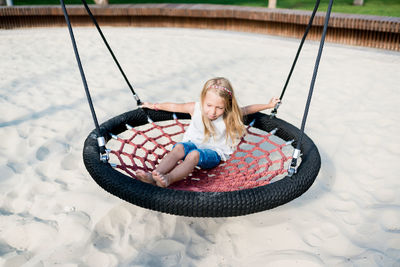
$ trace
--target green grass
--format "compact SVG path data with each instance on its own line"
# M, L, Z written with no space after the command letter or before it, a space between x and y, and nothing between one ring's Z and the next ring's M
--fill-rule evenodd
M400 0L364 0L364 6L353 6L353 0L334 0L332 12L344 13L361 14L373 15L388 16L400 17ZM278 7L282 8L295 9L299 9L312 10L315 4L315 0L277 0L278 4ZM322 0L320 4L319 10L326 10L328 6L329 0Z
M400 0L364 0L364 6L352 6L353 0L334 0L333 8L332 12L375 15L384 16L400 17ZM163 0L109 0L109 4L152 3L196 3L219 4L250 6L267 7L267 0L235 0L231 1L223 0L171 0L167 1ZM315 0L277 0L277 7L280 8L307 10L312 10L315 4ZM57 0L14 0L14 5L59 5L61 1ZM319 9L321 11L326 11L329 0L322 0ZM81 4L81 0L65 0L65 4ZM86 0L90 4L95 2L92 0Z

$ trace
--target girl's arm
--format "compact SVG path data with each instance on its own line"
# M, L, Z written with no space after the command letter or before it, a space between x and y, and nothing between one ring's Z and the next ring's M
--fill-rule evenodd
M172 102L156 103L144 102L142 106L141 107L157 110L162 110L171 112L186 113L193 114L195 102L185 103L170 103Z
M273 97L268 104L255 104L243 107L242 106L242 111L243 115L246 115L258 112L266 109L270 109L275 107L278 102L280 102L279 98Z

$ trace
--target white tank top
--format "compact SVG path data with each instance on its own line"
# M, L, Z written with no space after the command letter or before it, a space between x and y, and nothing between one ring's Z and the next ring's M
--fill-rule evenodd
M213 150L217 152L221 158L221 160L226 161L230 154L234 153L234 147L233 143L230 138L226 139L226 126L222 116L215 120L211 122L213 124L215 131L215 136L211 136L205 143L204 127L202 119L202 114L200 102L196 102L190 124L187 129L183 137L183 142L191 141L200 149L209 149Z

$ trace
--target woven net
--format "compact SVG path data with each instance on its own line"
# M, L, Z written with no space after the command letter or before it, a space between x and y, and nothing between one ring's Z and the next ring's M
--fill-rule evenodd
M222 161L217 167L207 170L197 168L185 179L169 186L169 188L180 190L208 192L219 192L241 190L265 185L283 178L287 172L293 150L291 142L287 142L274 135L274 131L269 133L248 125L246 134L239 143L236 150L226 162ZM136 170L142 170L150 172L155 169L160 161L172 148L175 143L181 141L186 128L189 124L188 120L175 120L147 124L134 128L127 126L128 130L110 140L107 145L111 150L110 162L114 167L134 178Z

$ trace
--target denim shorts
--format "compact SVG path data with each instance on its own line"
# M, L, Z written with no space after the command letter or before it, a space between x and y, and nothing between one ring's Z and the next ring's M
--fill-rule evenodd
M209 149L198 149L196 145L194 143L190 142L180 142L174 145L174 146L178 144L182 144L184 148L185 154L183 159L185 159L188 154L193 151L198 151L199 153L199 161L197 165L198 166L203 169L210 169L215 167L220 163L221 159L217 152L213 150Z

